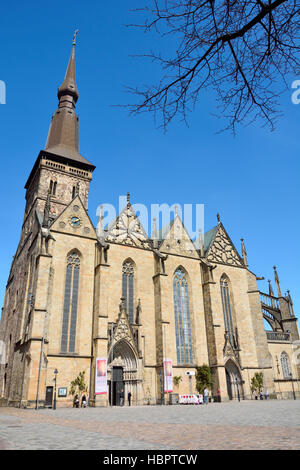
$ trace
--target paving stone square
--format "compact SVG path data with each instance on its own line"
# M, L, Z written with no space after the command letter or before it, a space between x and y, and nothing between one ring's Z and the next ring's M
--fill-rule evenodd
M0 408L0 449L39 450L47 449L86 450L173 450L237 449L254 450L258 449L279 450L300 450L300 401L277 400L250 401L219 403L204 405L150 406L136 407L92 408L80 409L66 408L33 410L10 408Z

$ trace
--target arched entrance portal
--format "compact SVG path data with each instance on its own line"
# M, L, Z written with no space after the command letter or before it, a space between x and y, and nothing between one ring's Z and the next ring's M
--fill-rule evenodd
M242 399L244 398L242 380L240 372L236 364L231 360L230 360L226 362L225 367L227 387L228 396L230 400L238 399Z
M124 393L124 404L127 403L128 392L131 392L131 401L133 404L138 402L138 390L137 386L138 364L136 356L130 345L124 338L116 343L110 351L108 363L109 399L109 403L115 406L120 406L122 403L122 396Z

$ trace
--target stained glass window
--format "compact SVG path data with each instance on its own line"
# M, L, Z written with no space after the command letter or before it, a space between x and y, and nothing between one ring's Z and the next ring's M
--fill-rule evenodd
M193 364L193 359L191 328L190 308L189 299L189 292L188 285L185 273L181 268L178 268L175 273L173 283L174 310L175 318L176 347L177 351L177 364Z
M220 283L222 303L223 312L225 329L228 333L229 340L232 347L236 347L235 335L234 332L232 316L231 302L230 298L229 287L228 279L224 276L223 278L222 276Z
M291 378L291 370L290 365L289 358L286 352L282 352L281 357L281 364L283 376L286 379Z
M75 352L76 327L77 321L78 294L79 282L80 260L78 254L74 251L68 256L67 261L65 285L62 328L61 345L61 352Z
M130 323L134 323L134 267L132 261L127 261L123 263L122 272L122 295L125 299L124 302L126 310Z

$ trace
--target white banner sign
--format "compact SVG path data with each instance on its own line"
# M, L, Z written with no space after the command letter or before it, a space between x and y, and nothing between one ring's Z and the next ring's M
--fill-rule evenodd
M102 394L106 394L107 392L107 359L105 358L97 358L96 361L96 367L95 388L95 394L97 395Z
M173 381L172 364L172 360L168 359L165 359L164 362L164 392L173 392Z

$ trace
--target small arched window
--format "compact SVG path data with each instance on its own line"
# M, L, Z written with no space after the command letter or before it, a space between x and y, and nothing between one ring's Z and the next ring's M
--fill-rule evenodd
M77 321L78 294L79 286L80 259L77 252L73 251L68 255L67 260L65 286L63 312L62 334L61 339L61 352L65 353L68 352L75 352L76 329Z
M236 348L236 342L233 322L232 313L232 308L229 289L229 279L225 275L221 277L220 284L222 305L224 321L225 331L227 331L229 340L232 347Z
M289 358L286 352L282 352L281 357L281 361L282 373L284 378L287 379L291 378L291 370Z
M50 180L49 187L49 189L50 195L55 196L56 194L57 182L53 180Z
M126 310L130 323L134 323L134 265L132 261L128 260L123 263L122 270L122 297L125 299L124 302Z
M192 340L191 331L190 304L188 282L184 270L179 267L175 272L173 282L174 311L175 317L176 346L177 354L177 364L192 364L193 362Z

